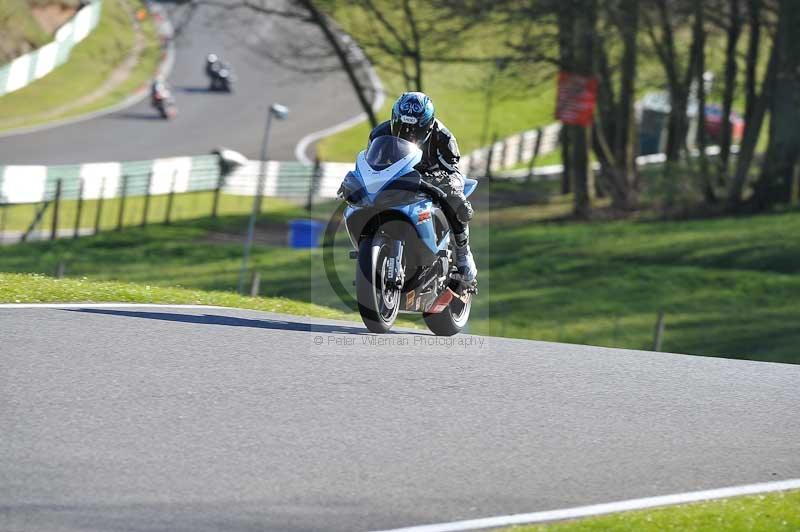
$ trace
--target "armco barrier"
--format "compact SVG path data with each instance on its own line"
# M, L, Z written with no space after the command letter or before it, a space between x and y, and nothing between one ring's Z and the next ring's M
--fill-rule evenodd
M34 51L19 57L0 68L0 96L17 90L44 76L62 64L67 61L74 46L81 41L96 27L100 17L102 5L102 0L94 0L82 8L67 22L59 28L55 35L54 41Z
M38 203L53 198L58 182L61 182L61 199L76 199L80 194L83 199L114 198L122 195L131 196L219 190L223 193L252 196L256 193L261 161L250 161L223 177L220 170L219 159L215 154L190 157L173 157L146 161L89 163L76 165L56 165L52 166L18 165L0 166L0 204ZM266 165L264 195L300 199L308 197L309 193L318 198L334 198L344 175L354 166L349 163L323 163L317 168L296 162L267 161Z
M485 174L487 169L491 172L495 172L531 161L538 145L538 155L544 155L557 149L561 127L561 123L553 123L538 129L525 131L494 142L492 145L475 150L463 156L459 166L467 175ZM537 138L541 135L541 139Z

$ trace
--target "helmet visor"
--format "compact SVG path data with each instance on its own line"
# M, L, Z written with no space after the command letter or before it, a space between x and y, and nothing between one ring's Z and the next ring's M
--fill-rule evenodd
M424 143L427 139L432 128L432 123L426 126L421 126L415 119L402 115L391 121L391 129L392 135L416 144Z

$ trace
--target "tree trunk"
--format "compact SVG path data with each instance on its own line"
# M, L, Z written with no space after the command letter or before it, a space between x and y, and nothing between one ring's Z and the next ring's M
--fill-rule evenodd
M709 176L708 163L706 152L707 144L705 126L705 116L706 96L704 83L705 61L705 36L703 4L698 1L695 5L695 19L693 27L693 41L692 52L695 58L690 62L694 65L695 73L695 82L697 86L697 132L696 139L699 152L699 178L704 199L707 204L715 203L716 199L714 189Z
M778 56L777 43L774 43L771 51L766 74L762 83L761 93L757 96L753 93L750 115L746 122L744 134L737 159L736 171L728 192L728 209L736 211L741 205L742 195L749 173L764 120L771 98L773 88Z
M800 26L800 3L795 0L781 0L779 5L777 34L775 38L778 52L774 89L770 102L770 138L762 174L755 190L755 206L760 209L765 209L777 204L790 201L795 168L800 154L800 129L797 125L800 121L800 35L797 30Z
M623 48L623 55L621 63L619 101L617 106L614 148L616 186L617 192L612 199L615 207L628 210L634 208L637 202L636 195L636 135L634 107L636 94L637 59L638 47L637 42L639 19L639 0L621 0L621 28Z
M574 67L574 56L573 37L574 33L572 13L572 0L565 0L557 5L558 40L559 46L559 62L562 70L571 71ZM563 126L560 132L560 140L563 168L561 189L563 194L568 194L572 192L573 174L573 161L572 157L573 149L573 136L572 131L569 127Z
M745 82L746 92L745 126L753 117L753 112L757 97L756 89L757 81L757 68L760 44L761 26L761 8L762 0L748 0L748 22L749 28L748 45L746 65L746 78Z
M571 125L566 127L572 131L572 148L574 207L574 214L578 217L586 219L590 216L592 207L593 175L590 168L589 149L591 145L591 126L585 127ZM575 72L585 76L592 76L594 72L593 63L593 50L596 27L596 0L577 0L572 3L573 7L573 43Z
M722 121L718 174L718 181L721 185L726 182L728 177L731 142L731 127L730 116L732 112L733 102L737 76L737 59L736 55L738 42L741 31L740 12L740 0L729 0L729 25L727 37L725 75L723 94Z
M305 10L308 12L310 17L320 29L336 55L342 67L345 71L362 108L366 114L372 127L376 127L378 123L371 104L368 100L364 89L356 74L353 66L350 62L347 52L342 47L341 42L332 29L325 15L318 9L313 0L298 0Z
M573 178L572 173L572 149L570 133L567 127L562 127L560 134L560 140L562 156L562 162L563 170L561 184L561 191L564 195L572 193L572 182Z

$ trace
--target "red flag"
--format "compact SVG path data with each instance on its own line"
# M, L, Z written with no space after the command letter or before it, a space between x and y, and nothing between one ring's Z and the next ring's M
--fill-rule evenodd
M561 71L558 78L558 93L556 113L556 118L566 124L586 127L592 124L594 110L597 98L597 79L595 78Z

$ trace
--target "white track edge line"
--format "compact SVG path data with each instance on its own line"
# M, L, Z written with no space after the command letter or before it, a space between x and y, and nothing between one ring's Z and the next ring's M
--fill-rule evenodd
M190 309L234 309L233 307L227 307L211 305L189 304L168 304L146 303L1 303L0 310L7 309L38 309L42 308L59 309L92 308L125 308L148 307ZM235 309L237 310L250 310L248 309Z
M467 531L523 524L530 524L603 515L611 513L681 504L739 496L773 492L800 488L800 478L787 480L714 489L635 499L585 506L521 514L516 514L442 523L390 529L375 532L448 532Z

